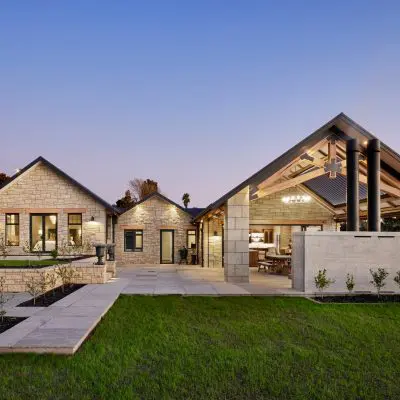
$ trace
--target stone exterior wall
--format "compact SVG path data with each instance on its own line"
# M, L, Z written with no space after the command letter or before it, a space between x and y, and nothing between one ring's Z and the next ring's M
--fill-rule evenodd
M179 260L179 249L184 246L187 246L187 229L194 229L194 225L191 222L191 216L171 203L157 196L153 196L144 202L129 210L119 217L116 232L116 259L119 265L140 264L160 264L160 230L165 229L174 229L174 261L176 264ZM135 252L124 252L124 231L131 229L143 229L143 251Z
M293 288L308 293L313 293L317 291L315 287L314 278L319 270L326 269L328 278L336 280L325 291L329 293L346 293L346 277L348 273L353 274L355 282L354 291L376 291L371 283L370 269L376 270L380 267L386 269L389 273L384 290L399 293L400 289L393 279L399 270L400 246L400 233L396 232L298 232L293 235L292 280Z
M272 224L277 220L280 225L282 221L320 221L323 226L323 230L331 231L336 229L336 224L333 218L333 213L319 203L312 197L310 203L296 204L286 204L281 201L283 196L301 195L308 194L299 187L293 187L250 202L250 224Z
M59 245L67 239L68 221L68 213L82 213L82 237L84 241L99 242L104 243L106 239L105 235L106 211L105 207L68 180L58 174L44 164L40 162L14 180L10 185L0 191L0 232L5 235L5 213L18 213L20 220L20 246L9 246L10 254L23 254L22 246L25 242L30 240L30 213L52 213L57 214L57 240ZM90 222L92 215L96 221Z

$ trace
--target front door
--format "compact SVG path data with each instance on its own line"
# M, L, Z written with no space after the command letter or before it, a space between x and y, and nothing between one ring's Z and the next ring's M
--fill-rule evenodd
M34 252L49 252L57 248L57 214L31 214L30 234L31 240L31 250Z
M161 230L160 233L160 263L163 264L173 264L174 262L174 230Z

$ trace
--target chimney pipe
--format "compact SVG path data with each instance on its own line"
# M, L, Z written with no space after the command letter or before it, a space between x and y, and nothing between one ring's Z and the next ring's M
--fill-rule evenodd
M368 231L379 232L381 224L380 203L380 141L377 139L372 139L368 141L367 150L367 174L368 196Z
M351 139L346 142L347 175L347 231L359 231L359 155L360 151L358 139Z

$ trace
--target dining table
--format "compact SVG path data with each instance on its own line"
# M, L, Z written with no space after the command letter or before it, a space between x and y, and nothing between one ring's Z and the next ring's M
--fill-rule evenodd
M275 254L268 254L267 253L266 258L272 261L272 269L284 273L290 274L291 260L291 255Z

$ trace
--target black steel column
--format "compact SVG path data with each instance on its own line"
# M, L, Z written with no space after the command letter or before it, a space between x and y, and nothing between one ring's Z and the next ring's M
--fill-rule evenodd
M367 151L367 173L368 195L368 230L370 231L379 232L381 223L380 206L380 141L377 139L368 140Z
M347 231L359 231L359 152L360 154L359 144L357 139L351 139L346 142L347 176Z

